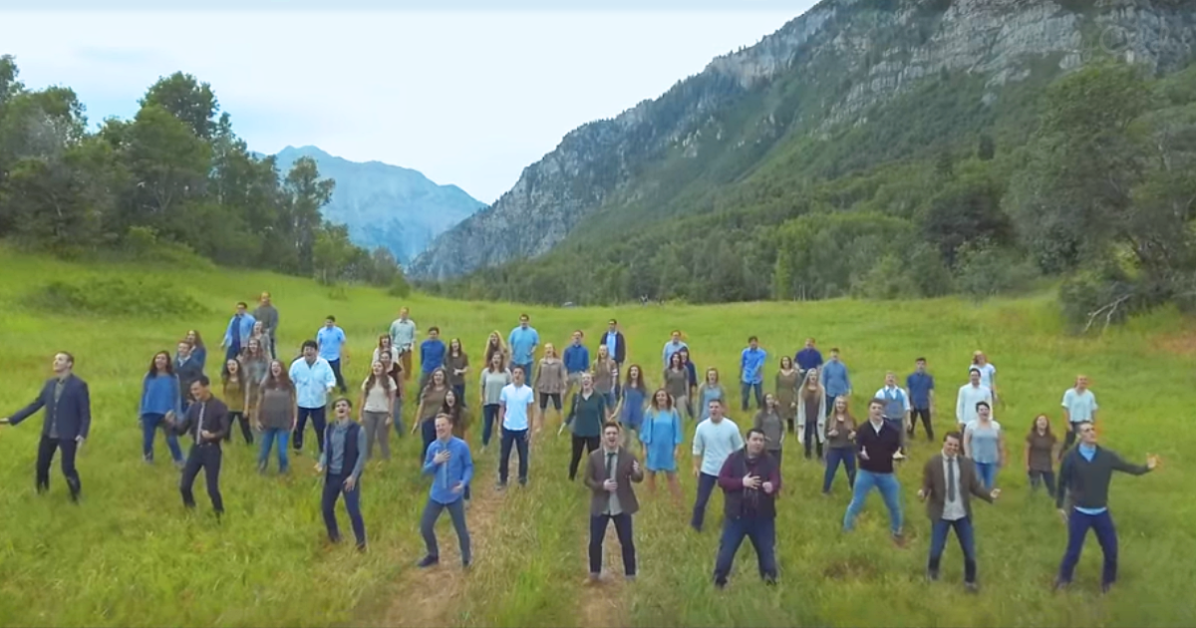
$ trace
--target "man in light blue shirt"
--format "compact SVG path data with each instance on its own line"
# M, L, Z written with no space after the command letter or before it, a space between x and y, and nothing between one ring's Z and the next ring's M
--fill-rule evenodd
M465 519L465 509L467 501L462 498L473 477L473 465L470 449L465 441L452 435L452 417L443 414L436 417L435 424L437 439L429 445L422 474L435 476L421 520L420 529L427 548L427 554L417 565L423 569L439 563L438 546L434 526L442 511L447 509L458 537L463 566L467 568L471 565L471 542Z
M588 349L582 342L584 335L580 329L573 332L571 344L564 349L563 362L566 370L568 382L564 398L568 398L576 384L579 385L582 374L589 371L590 365L590 355Z
M733 453L744 447L744 441L736 424L724 416L724 409L720 400L714 399L708 403L709 418L700 422L696 429L693 444L693 474L698 480L698 490L690 525L700 533L703 523L706 506L715 487L724 462Z
M221 348L227 348L226 360L235 359L240 353L242 347L247 344L256 321L252 315L247 312L247 304L239 301L236 305L236 313L231 317L221 344Z
M671 332L671 340L664 345L662 354L663 368L667 370L669 368L671 356L682 349L688 349L688 345L681 340L682 334L680 330L675 330Z
M840 359L838 348L832 348L829 360L823 364L820 372L823 385L826 392L827 400L826 404L828 415L833 412L835 399L839 396L850 397L852 389L847 367Z
M346 339L345 331L335 324L335 316L329 315L326 319L323 327L319 329L316 335L316 340L320 358L324 359L331 368L334 375L336 384L340 390L341 394L347 394L347 389L341 370L341 361L342 353L347 354L345 349Z
M741 352L740 376L741 388L742 410L746 412L749 408L749 392L754 389L757 409L763 408L763 395L762 391L763 375L763 370L767 356L766 350L760 349L757 336L750 336L749 341L749 346Z
M1066 391L1062 399L1062 406L1064 410L1064 416L1069 428L1063 445L1058 454L1060 460L1075 442L1078 434L1078 426L1082 423L1087 422L1096 423L1098 406L1094 393L1089 388L1089 381L1086 375L1080 375L1076 377L1075 387Z
M511 352L511 371L517 366L522 367L526 376L530 376L533 371L534 356L539 343L538 332L529 325L529 316L523 313L520 317L520 324L510 332L508 342Z
M326 410L328 395L333 391L336 384L335 374L327 361L318 356L318 346L315 340L308 340L303 343L303 356L292 363L289 369L289 376L295 388L297 411L297 421L292 441L295 453L301 453L303 445L303 437L308 418L311 419L320 453L323 453L326 422Z

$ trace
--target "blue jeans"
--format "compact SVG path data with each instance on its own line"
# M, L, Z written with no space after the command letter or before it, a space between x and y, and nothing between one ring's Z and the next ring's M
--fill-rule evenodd
M517 449L519 461L518 470L519 484L526 485L528 477L528 440L529 430L510 430L503 427L501 431L501 440L499 470L499 485L506 486L508 479L508 465L513 445Z
M725 518L714 570L714 583L719 586L725 585L731 570L734 557L746 536L750 540L757 554L758 566L761 577L767 581L774 581L777 577L777 565L775 551L775 518L741 517L741 518Z
M929 571L938 576L940 561L950 530L954 529L964 556L965 583L974 583L976 579L976 568L974 538L974 533L970 518L966 517L952 521L941 519L935 521L932 526L931 540L928 567Z
M707 474L703 472L699 474L696 499L691 520L691 525L695 530L700 531L703 525L705 512L708 503L712 493L717 484L717 476Z
M434 418L430 418L421 422L420 426L422 441L422 448L420 457L421 465L426 459L427 450L436 439L435 424Z
M393 410L393 420L392 424L397 438L403 438L402 409L402 398L397 396ZM399 384L400 388L403 387L401 381Z
M335 360L328 360L329 365L334 374L337 386L342 394L346 394L347 390L345 382L341 370L341 362L339 358Z
M994 488L995 477L1000 465L997 463L983 463L974 461L974 465L979 479L986 490L990 491Z
M854 487L856 475L856 464L854 447L843 447L841 448L827 448L826 453L826 460L823 487L823 493L829 493L840 462L845 467L850 488Z
M1094 530L1104 556L1102 576L1102 585L1110 585L1116 580L1118 561L1118 541L1114 523L1108 510L1096 515L1088 515L1072 509L1068 519L1068 545L1060 567L1058 580L1064 583L1071 583L1075 568L1080 558L1082 550L1089 528Z
M483 422L482 441L483 447L488 446L492 437L494 424L500 408L500 404L485 404L483 407Z
M326 407L310 408L298 406L297 421L292 437L292 444L295 451L299 452L303 450L304 436L308 419L310 418L316 436L318 453L322 454L324 450L324 438L326 426Z
M264 471L268 465L268 458L276 439L279 445L277 454L280 473L286 473L289 468L289 464L287 448L291 430L284 428L266 428L261 435L261 446L258 458L259 468Z
M458 385L453 385L452 388L457 399L459 404L464 408L467 407L466 398L466 384L460 384Z
M158 427L163 425L164 414L151 413L142 415L141 419L143 431L143 457L150 462L154 459L153 443ZM182 463L183 457L177 436L172 430L164 428L167 445L171 453L172 459L177 463Z
M742 410L746 412L749 408L749 395L754 389L754 396L758 408L763 408L763 403L762 382L757 382L753 383L741 382L741 392Z
M366 540L364 524L360 509L360 500L361 488L359 484L355 485L352 491L344 490L344 482L349 474L345 473L327 473L325 477L321 508L330 540L334 542L340 542L341 538L335 513L335 505L339 497L343 494L346 510L349 516L357 544L360 548L365 546Z
M890 514L891 533L900 534L902 527L902 513L900 501L900 484L893 473L874 473L860 468L853 490L853 497L846 511L843 522L843 531L850 531L854 526L855 520L862 509L869 492L875 487L880 493Z
M429 497L422 515L420 525L420 530L426 545L428 556L439 558L439 553L434 528L436 522L443 510L448 510L459 541L461 556L464 564L468 565L471 561L471 540L466 524L463 500L458 499L448 504L442 504Z

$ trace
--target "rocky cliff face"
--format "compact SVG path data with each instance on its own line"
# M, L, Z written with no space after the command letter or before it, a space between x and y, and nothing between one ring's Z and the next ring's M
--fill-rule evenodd
M707 124L713 117L741 104L744 95L762 92L784 77L797 79L804 102L792 111L762 113L752 141L760 141L762 127L773 140L785 132L824 134L842 124L867 124L866 111L916 86L922 78L959 71L986 78L987 91L978 105L990 106L1001 98L1002 89L1040 72L1061 73L1109 55L1142 64L1159 73L1183 68L1196 50L1196 2L1172 0L827 0L750 48L714 59L703 72L687 79L656 100L643 102L613 119L586 124L567 135L555 150L525 169L515 186L492 205L439 236L408 270L417 278L439 279L521 258L538 256L562 241L581 220L627 200L653 185L642 173L665 160L690 157L724 139L721 126ZM728 145L739 151L749 141L746 137Z

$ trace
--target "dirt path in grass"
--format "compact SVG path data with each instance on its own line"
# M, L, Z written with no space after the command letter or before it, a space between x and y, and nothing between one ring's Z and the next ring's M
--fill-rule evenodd
M613 523L608 524L603 545L603 575L601 581L597 583L587 581L579 598L580 607L579 612L580 625L584 628L619 628L627 625L624 599L625 587L635 585L625 580L620 546ZM588 556L589 537L587 532L582 545L583 555Z

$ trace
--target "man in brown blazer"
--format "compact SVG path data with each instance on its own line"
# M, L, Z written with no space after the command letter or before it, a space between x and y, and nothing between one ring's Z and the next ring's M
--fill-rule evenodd
M954 529L964 555L965 573L965 586L969 592L977 592L975 555L970 498L971 494L991 503L1000 495L1000 489L986 491L978 476L973 462L960 454L961 435L957 432L952 432L945 435L942 453L932 457L924 466L922 486L918 492L919 499L927 503L927 512L932 524L932 533L927 575L930 580L937 580L939 576L939 564L949 531Z
M632 515L638 511L638 503L631 483L643 481L644 473L636 458L621 446L620 426L614 422L607 422L603 428L603 446L590 454L584 481L591 490L589 560L591 582L600 581L603 553L603 542L608 523L613 520L621 547L626 579L633 580L636 574L636 558L634 542L632 536Z

